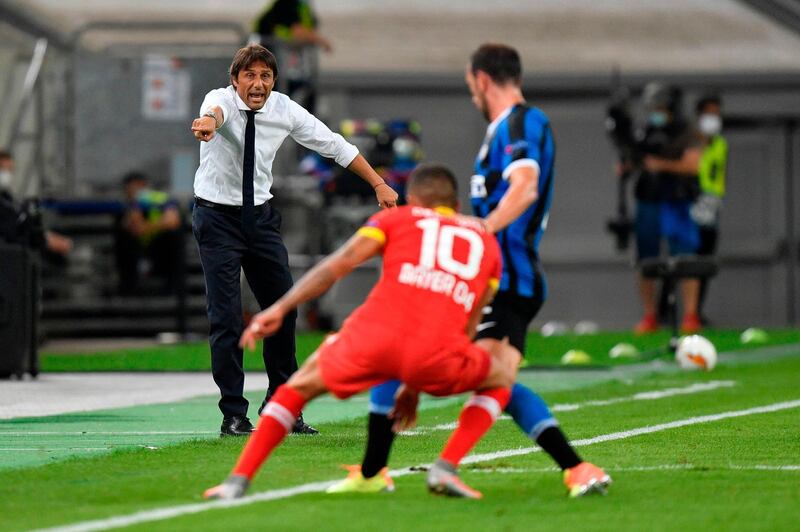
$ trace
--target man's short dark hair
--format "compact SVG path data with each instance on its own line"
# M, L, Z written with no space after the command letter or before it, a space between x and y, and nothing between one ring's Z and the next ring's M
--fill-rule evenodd
M489 75L494 82L500 85L504 85L510 83L517 85L521 85L522 77L522 70L520 57L517 51L513 48L507 45L492 43L487 43L482 45L472 54L470 64L473 74L478 71L482 71Z
M9 160L13 159L13 158L12 154L8 151L4 149L0 149L0 160Z
M699 114L709 105L715 105L721 107L722 103L721 97L717 94L710 93L704 95L699 98L696 104L695 109L696 113Z
M146 175L139 171L131 171L122 177L122 183L124 187L132 183L137 182L141 182L146 183L149 181Z
M266 48L258 44L251 44L238 50L235 54L229 69L230 79L237 79L239 72L247 68L256 62L264 62L266 66L272 70L274 79L278 77L278 72L277 61L273 53Z
M424 163L417 166L410 174L407 186L408 192L414 195L424 202L424 206L431 207L442 205L455 208L458 202L457 193L457 181L450 169L440 163Z

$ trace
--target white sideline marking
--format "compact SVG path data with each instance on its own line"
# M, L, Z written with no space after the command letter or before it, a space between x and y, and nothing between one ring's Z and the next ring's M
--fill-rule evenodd
M110 451L113 447L61 447L54 449L37 449L33 447L22 447L24 448L10 449L0 449L0 452L8 451L9 452L34 451L46 453L52 453L58 451Z
M685 395L715 390L721 388L732 387L736 385L735 381L715 381L704 383L697 383L683 387L677 387L641 392L635 394L631 396L619 397L602 400L592 400L580 403L568 404L556 404L550 409L554 412L574 411L587 406L606 406L631 401L654 400L681 395ZM419 427L415 429L401 432L401 436L413 436L422 435L429 431L454 430L457 425L456 421L429 427ZM502 416L497 420L510 420L510 416Z
M69 447L47 448L0 448L0 452L23 452L27 451L40 452L53 452L70 451L89 452L113 450L117 448L144 448L154 450L158 450L159 448L151 445L123 443L121 444L107 444L107 446L101 447Z
M605 406L624 402L633 401L654 400L681 395L685 395L715 390L721 388L732 387L736 385L736 381L710 381L705 383L697 383L684 387L676 387L637 393L631 396L612 398L604 400L592 400L581 403L571 404L557 404L553 406L552 411L556 412L563 411L573 411L586 406Z
M71 431L67 432L55 431L27 431L5 432L0 432L0 437L5 436L52 436L81 435L85 436L98 435L114 436L119 435L139 435L143 436L158 435L201 435L218 434L220 431Z
M338 480L311 483L283 489L267 491L232 500L220 500L202 503L186 504L154 510L146 510L131 514L104 519L86 521L64 526L42 529L51 532L84 532L117 528L193 514L215 509L237 507L259 502L281 499L308 493L322 492ZM577 447L638 436L686 426L757 414L769 413L800 407L800 400L794 400L741 410L694 417L676 421L606 434L572 442ZM540 452L540 447L517 449L468 456L461 463L474 463ZM403 476L417 472L410 468L391 471L393 477Z
M800 465L737 465L715 466L699 466L692 464L664 464L653 466L619 467L605 467L604 470L608 472L641 472L675 470L690 470L697 469L701 470L707 467L710 470L765 471L800 471ZM470 469L466 472L473 473L498 473L502 474L519 473L542 473L557 472L561 470L557 467L551 466L552 467L532 468L515 468L509 467Z
M800 407L800 400L795 400L742 410L696 417L623 431L616 432L585 439L571 441L573 446L583 446L628 438L686 426L757 414L768 413ZM541 451L540 447L533 447L467 456L461 463L474 463L515 456L519 456Z

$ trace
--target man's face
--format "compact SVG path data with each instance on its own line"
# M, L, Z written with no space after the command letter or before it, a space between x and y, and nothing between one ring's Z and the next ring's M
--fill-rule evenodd
M147 187L147 181L137 179L125 184L125 195L128 201L135 201L139 192Z
M705 104L701 110L700 115L705 115L707 114L721 116L721 106L715 102L711 102Z
M0 160L0 170L5 170L9 172L14 172L14 160L9 157L2 157Z
M468 65L466 69L465 79L470 92L472 101L475 106L481 113L488 122L489 120L488 107L485 94L485 87L480 87L486 83L481 77L486 75L481 72L473 73L470 65Z
M256 61L240 71L232 81L237 93L242 100L251 110L259 110L265 105L275 83L274 73L264 62Z

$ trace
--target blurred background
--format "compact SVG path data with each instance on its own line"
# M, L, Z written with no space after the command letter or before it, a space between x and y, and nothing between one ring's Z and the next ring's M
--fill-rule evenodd
M640 120L642 87L654 80L682 89L681 111L692 120L697 99L712 92L723 100L723 134L728 142L727 183L719 229L718 274L712 284L703 310L714 327L797 327L800 323L800 159L800 4L789 0L570 0L486 1L409 0L392 4L365 0L318 0L312 4L322 40L313 45L274 40L284 90L357 145L399 191L410 167L422 160L440 161L455 169L460 180L463 211L469 212L469 177L487 125L471 104L463 73L471 52L486 40L516 46L523 60L525 98L550 116L557 144L555 197L541 254L550 285L550 298L534 324L591 322L604 329L629 329L641 315L630 248L620 250L606 223L618 213L617 148L607 134L609 107L623 99L635 121ZM14 158L5 186L17 212L13 217L27 247L46 249L36 273L12 275L15 262L8 258L0 272L6 330L12 328L24 294L41 293L37 338L178 335L203 337L207 331L203 278L189 224L198 147L188 128L208 90L228 84L227 69L234 51L251 39L269 2L249 0L0 0L0 148ZM345 238L373 211L374 201L346 175L287 142L275 167L274 202L284 214L284 233L295 278ZM178 211L181 222L174 229L180 250L162 270L158 257L144 252L122 265L120 232L130 202ZM378 275L377 264L369 264L301 314L301 328L334 328L361 301ZM143 182L142 190L125 191L131 182ZM17 252L3 247L6 258Z

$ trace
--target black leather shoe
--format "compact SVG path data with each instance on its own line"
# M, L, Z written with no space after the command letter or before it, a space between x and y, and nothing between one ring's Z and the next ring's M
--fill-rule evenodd
M313 427L305 423L303 419L302 412L297 419L293 427L292 432L294 434L314 435L319 434L319 431Z
M248 436L253 430L253 426L250 421L246 416L233 416L224 418L220 430L220 436Z
M259 417L262 415L263 411L270 399L271 399L272 395L271 391L268 391L259 409L258 408L258 413Z

